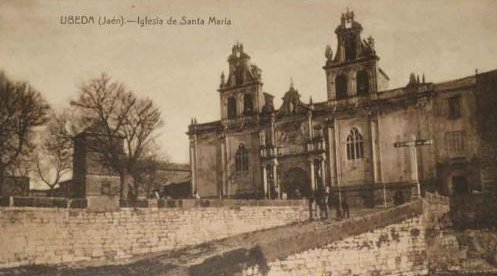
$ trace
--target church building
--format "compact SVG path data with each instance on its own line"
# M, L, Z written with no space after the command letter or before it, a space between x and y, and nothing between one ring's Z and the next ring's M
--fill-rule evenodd
M440 83L427 82L423 76L411 74L404 87L389 89L389 76L379 65L379 57L375 49L374 38L361 38L362 26L355 20L353 11L342 14L336 32L338 44L335 53L329 45L325 48L324 66L327 100L322 102L303 101L297 89L292 83L284 95L282 104L278 109L273 106L273 96L263 90L262 70L252 63L242 44L235 44L228 58L229 72L222 75L218 90L220 102L220 121L201 123L193 118L189 129L192 193L196 192L203 198L298 198L309 195L319 187L329 186L341 196L345 193L350 204L369 206L388 204L395 192L402 191L405 197L415 196L428 190L447 195L492 189L496 177L481 159L484 131L495 131L481 128L483 105L481 94L497 93L497 70ZM497 112L487 105L487 112Z

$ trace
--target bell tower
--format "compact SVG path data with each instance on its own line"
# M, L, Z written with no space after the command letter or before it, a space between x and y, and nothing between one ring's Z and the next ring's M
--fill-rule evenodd
M371 36L366 39L361 39L362 28L361 24L355 21L355 16L353 11L348 10L341 15L339 26L334 30L337 37L337 50L334 56L332 48L328 45L325 51L326 63L323 68L326 73L328 101L347 99L351 97L363 97L368 96L382 90L387 89L388 77L378 66L379 57L376 55L374 39Z
M264 94L262 90L261 71L258 67L250 63L250 56L244 52L243 44L237 43L232 48L232 54L228 57L229 71L227 79L223 71L221 75L221 80L219 89L221 106L221 121L231 120L242 117L248 117L256 115L261 112L265 102Z

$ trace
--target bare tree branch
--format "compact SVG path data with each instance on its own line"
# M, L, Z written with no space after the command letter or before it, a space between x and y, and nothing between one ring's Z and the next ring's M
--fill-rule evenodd
M102 74L99 78L91 80L81 86L79 97L70 104L78 109L84 122L98 130L98 144L96 150L102 154L104 162L110 166L121 175L121 179L124 179L124 174L133 172L138 161L149 144L154 138L153 132L162 125L161 114L159 110L150 99L143 99L139 98L121 83L112 80L107 74ZM122 180L121 185L121 197L127 196L123 192L126 187ZM124 152L120 142L124 138ZM139 189L135 187L135 192Z
M68 111L63 111L59 113L53 113L46 127L47 133L43 139L41 144L35 157L37 172L39 179L50 188L50 194L53 195L54 188L59 184L62 177L68 173L69 173L72 167L73 143L76 127Z
M41 94L25 82L15 82L8 80L4 73L0 71L0 98L2 101L0 108L0 195L4 177L7 172L13 170L12 166L18 166L24 163L21 158L32 151L33 147L31 140L34 128L41 125L46 121L46 117L49 107L46 103Z

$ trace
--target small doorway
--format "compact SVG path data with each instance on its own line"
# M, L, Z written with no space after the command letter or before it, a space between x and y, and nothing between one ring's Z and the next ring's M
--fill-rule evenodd
M465 176L454 176L453 175L452 180L453 193L457 195L464 194L469 194L469 187L467 179Z

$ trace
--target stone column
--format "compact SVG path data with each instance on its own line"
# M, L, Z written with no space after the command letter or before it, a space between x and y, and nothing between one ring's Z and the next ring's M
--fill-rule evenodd
M268 190L267 167L265 163L265 161L262 166L262 172L263 184L263 188L264 198L267 199L269 197L268 192Z
M314 136L313 132L312 119L312 112L310 109L307 113L308 129L308 137L310 142L311 140L311 149L309 150L314 150L313 144L312 143Z
M411 176L414 181L416 184L417 193L417 197L421 197L421 192L419 178L418 166L417 157L417 149L416 145L413 145L409 147L410 152L411 172ZM411 141L416 141L417 138L416 135L411 135Z
M242 118L244 109L243 103L244 105L243 99L243 95L245 94L239 93L236 94L237 106L237 116Z
M327 158L328 162L329 176L330 185L336 185L337 181L336 176L335 158L336 154L335 148L334 133L334 128L330 125L326 128L328 129L327 134L328 144L327 142L328 148L328 154Z
M326 161L325 154L323 154L323 155L320 159L321 164L320 168L321 172L321 182L324 188L325 186L326 188Z
M221 181L221 189L219 193L220 198L223 198L225 195L225 193L227 185L227 149L226 142L227 144L227 139L225 134L224 134L220 137L221 143L221 172L222 176Z
M348 95L351 96L355 96L357 95L356 80L356 71L355 71L352 70L347 73L348 83Z
M341 152L338 151L342 150L339 145L340 145L340 140L339 127L337 123L337 119L335 117L334 119L334 124L333 122L334 128L334 132L335 152L335 159L336 173L336 177L338 192L339 201L341 204L341 180L342 176L341 165L341 160L340 156Z
M281 188L279 184L278 173L278 168L277 170L278 164L276 157L272 162L273 163L272 167L273 173L273 184L277 189L278 193L278 197L281 198Z
M310 169L310 173L311 183L310 183L312 191L315 191L316 189L315 171L314 166L314 159L310 159L309 161Z
M370 142L369 146L371 150L371 156L370 156L372 161L370 166L371 174L372 179L373 183L377 183L379 178L378 174L377 165L378 161L377 160L377 151L376 142L375 142L377 138L376 133L376 122L370 118L369 119L369 128Z
M273 112L271 115L271 128L270 132L271 137L270 141L271 139L271 144L274 146L276 146L275 128L275 116Z
M191 179L191 192L192 196L196 190L198 193L197 186L196 167L197 162L196 157L197 157L196 152L196 134L194 134L190 136L190 159Z

